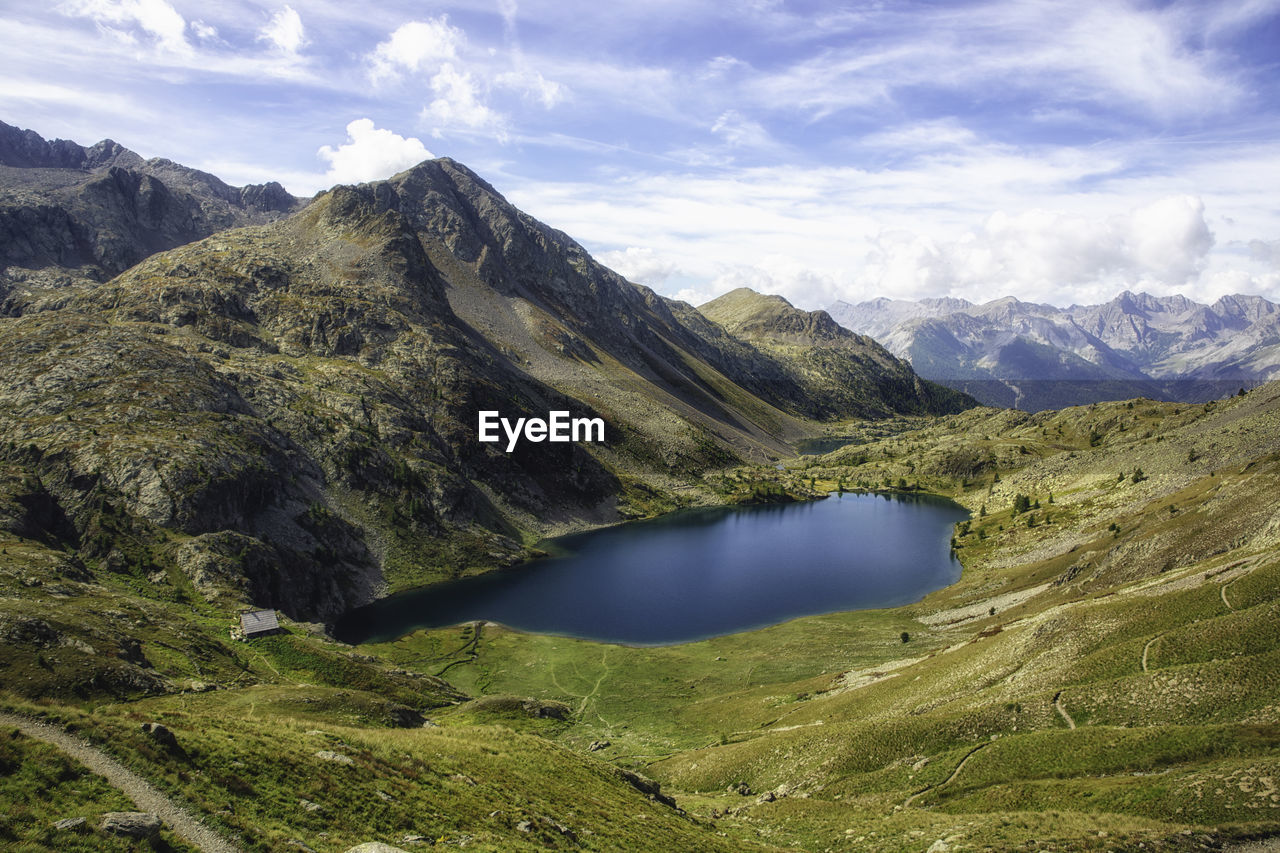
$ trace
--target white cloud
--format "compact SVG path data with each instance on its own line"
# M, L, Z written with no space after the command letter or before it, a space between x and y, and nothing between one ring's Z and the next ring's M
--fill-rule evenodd
M731 72L741 69L747 69L751 66L731 55L720 55L707 62L700 76L704 79L714 80L721 79Z
M218 35L218 31L215 27L200 20L193 20L189 22L189 26L193 34L201 41L209 41L217 39Z
M1280 240L1265 241L1256 239L1249 242L1249 251L1252 258L1280 271Z
M541 73L527 69L500 74L494 79L495 85L519 92L529 99L540 104L549 110L565 100L568 90L561 83L546 79Z
M151 37L160 48L175 53L188 54L192 49L185 37L186 21L166 0L75 0L64 7L70 13L88 17L95 21L101 29L118 38L133 40L133 35L129 30L117 28L135 26Z
M369 75L375 81L397 77L404 72L413 72L435 69L445 62L456 58L458 49L466 39L461 30L449 24L447 14L424 21L410 21L397 28L387 40L378 44L369 60Z
M958 10L946 4L898 9L892 5L857 19L839 45L816 50L795 62L735 76L740 100L783 113L805 112L814 120L848 110L865 110L913 98L913 89L952 89L985 100L994 85L1002 92L1032 92L1044 110L1088 104L1096 111L1119 108L1159 117L1217 115L1242 98L1244 87L1223 65L1223 56L1203 46L1203 31L1177 4L1165 11L1103 0L1085 0L1073 4L993 1ZM782 35L804 39L819 31L811 20L797 16ZM732 66L714 59L705 73L713 78Z
M775 145L769 134L759 122L748 119L737 111L731 109L722 113L711 127L711 131L724 139L725 143L732 147L763 148Z
M680 271L678 266L659 257L650 247L629 247L625 249L603 252L595 256L597 260L629 280L655 288Z
M405 138L387 129L376 128L372 119L362 118L350 122L346 128L348 140L336 148L327 145L320 148L316 154L329 164L325 177L329 184L369 182L386 178L434 156L418 138Z
M866 294L890 294L900 298L953 295L980 301L1011 293L1059 304L1080 300L1081 294L1108 294L1129 286L1164 291L1195 283L1214 241L1204 217L1204 204L1196 197L1176 196L1162 199L1120 215L1099 219L1034 208L1015 215L997 211L981 227L953 241L938 242L911 232L887 232L872 239L865 261L855 275L856 288Z
M865 135L859 140L861 144L868 147L890 149L905 149L910 152L951 147L978 146L979 142L977 135L953 118L942 118L902 125Z
M274 14L264 28L259 32L258 39L270 43L283 53L290 56L296 56L302 47L308 44L300 14L290 6L286 6Z
M1197 197L1182 195L1160 200L1137 210L1129 217L1126 244L1132 259L1132 266L1141 273L1173 285L1183 284L1199 273L1214 242L1214 238L1204 218L1204 203Z
M500 138L505 138L505 130L500 116L481 102L477 83L469 73L458 71L452 63L445 63L437 74L431 78L431 87L436 97L421 111L420 120L432 126L433 136L442 136L444 130L493 131Z

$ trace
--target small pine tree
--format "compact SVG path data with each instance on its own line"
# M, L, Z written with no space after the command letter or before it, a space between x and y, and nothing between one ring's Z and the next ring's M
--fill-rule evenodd
M904 630L900 635L900 639L903 644L909 643L910 639L910 634Z

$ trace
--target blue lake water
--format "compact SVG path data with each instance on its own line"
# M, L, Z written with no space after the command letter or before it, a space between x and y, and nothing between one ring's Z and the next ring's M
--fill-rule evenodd
M693 510L551 540L559 555L505 570L400 594L348 613L336 627L336 636L350 643L392 639L414 630L474 620L492 621L525 631L573 636L600 641L641 645L674 644L767 626L804 615L904 605L959 579L960 565L949 550L952 525L968 517L967 511L952 502L931 496L845 495L804 503Z

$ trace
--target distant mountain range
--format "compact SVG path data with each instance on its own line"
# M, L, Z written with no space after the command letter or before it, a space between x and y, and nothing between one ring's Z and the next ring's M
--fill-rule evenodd
M1188 402L1205 401L1280 376L1280 307L1259 296L1230 295L1207 306L1182 296L1159 297L1127 291L1105 304L1062 308L1005 297L979 305L955 298L927 299L916 302L881 298L855 304L836 302L829 313L847 329L876 338L895 354L908 360L921 376L966 392L987 404L1033 410L1141 396Z

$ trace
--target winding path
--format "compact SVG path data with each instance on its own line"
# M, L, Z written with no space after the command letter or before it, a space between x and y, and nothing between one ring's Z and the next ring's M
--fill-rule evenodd
M100 749L73 735L51 724L6 712L0 711L0 725L16 728L26 736L53 745L94 772L102 776L112 785L132 799L140 810L156 814L175 834L205 853L241 853L240 849L227 841L167 795Z
M1073 730L1077 727L1074 721L1067 712L1061 703L1062 691L1058 691L1055 695L1053 702L1058 713L1066 723L1070 730Z
M917 799L925 794L944 786L952 781L958 776L962 769L976 753L990 745L989 741L978 745L971 749L961 760L949 776L941 782L935 785L927 786L909 797L903 802L903 808L908 807Z

